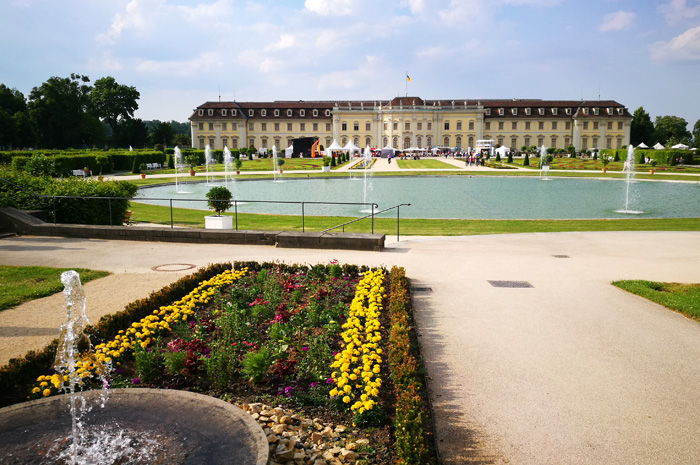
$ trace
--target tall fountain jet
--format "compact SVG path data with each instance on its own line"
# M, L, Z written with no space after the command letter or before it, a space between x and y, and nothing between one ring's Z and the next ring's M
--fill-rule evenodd
M547 162L547 151L546 146L542 145L539 150L540 156L540 179L545 180L549 180L548 176L549 166Z
M233 158L231 152L226 145L223 150L224 166L224 178L226 186L228 187L228 181L230 176L230 172L232 168Z
M636 214L641 214L641 211L631 209L631 185L635 182L634 177L634 146L628 145L627 156L624 165L623 171L625 174L625 202L624 209L618 211L619 213Z
M209 173L209 169L210 165L213 165L214 161L212 156L212 152L211 148L209 144L207 144L205 148L205 156L206 178L206 183L210 185Z
M277 159L278 158L277 153L276 145L273 145L272 150L272 159L273 181L278 181L281 177L282 176L279 172L278 164Z

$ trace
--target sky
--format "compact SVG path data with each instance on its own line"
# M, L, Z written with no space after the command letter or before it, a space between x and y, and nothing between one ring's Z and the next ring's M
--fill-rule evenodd
M73 73L89 76L92 82L107 75L141 92L135 117L145 120L186 121L197 106L207 101L340 100L387 100L407 94L425 99L477 99L616 100L632 112L641 106L651 117L672 115L684 118L691 129L700 118L700 0L199 0L2 0L0 7L0 41L5 44L0 55L0 82L29 96L30 91L53 76L66 77Z

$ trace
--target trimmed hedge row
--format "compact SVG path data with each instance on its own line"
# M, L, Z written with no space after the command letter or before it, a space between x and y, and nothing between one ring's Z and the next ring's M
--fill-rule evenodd
M428 458L429 447L426 443L426 437L424 425L427 419L423 416L422 367L417 359L418 353L417 341L411 333L413 326L410 316L410 298L408 294L408 280L405 275L405 269L394 266L390 271L389 308L390 327L389 336L389 355L388 359L390 375L394 384L396 399L394 426L395 441L398 458L396 463L400 465L419 465L425 463Z
M647 157L655 161L657 165L665 165L674 166L678 164L675 160L679 160L683 164L694 164L693 152L689 150L667 149L660 150L648 149L635 149L634 154L634 162L641 165ZM622 161L626 160L628 148L622 148L620 149L606 149L600 150L601 154L607 155L614 159Z
M138 189L136 185L126 181L113 181L101 182L76 178L52 178L48 176L34 176L24 172L1 170L0 178L13 184L0 181L0 207L12 207L22 210L43 210L47 212L47 220L51 222L74 224L110 225L110 211L111 213L111 224L120 224L128 208L128 200L115 198L132 198ZM50 198L40 197L36 195L59 196L108 197L116 199L56 199L54 203Z

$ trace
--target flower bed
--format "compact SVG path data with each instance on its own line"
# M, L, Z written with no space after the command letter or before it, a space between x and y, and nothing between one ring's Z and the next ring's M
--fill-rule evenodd
M331 452L365 463L435 463L429 446L430 428L426 428L426 408L415 341L410 337L408 283L401 268L392 269L391 273L332 262L329 266L307 266L251 263L239 264L203 281L177 301L160 306L121 329L110 339L102 338L92 353L83 355L77 367L88 385L90 376L111 363L114 369L110 384L114 387L141 386L193 390L247 406L261 402L272 407L262 407L263 412L281 408L299 417L284 427L279 415L267 416L246 407L268 434L273 456L288 454L291 447L306 453L306 459L333 460ZM31 395L37 397L54 394L64 381L59 375L40 375ZM279 432L294 425L307 442L292 444ZM388 277L391 283L389 295L385 294L384 283ZM336 425L329 429L317 426L321 423Z

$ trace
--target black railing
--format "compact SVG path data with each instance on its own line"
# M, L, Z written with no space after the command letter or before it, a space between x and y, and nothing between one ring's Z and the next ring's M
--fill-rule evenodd
M334 229L342 228L342 232L345 232L345 226L370 217L371 216L372 220L372 234L374 231L374 219L376 215L389 211L395 208L397 211L397 241L401 240L400 239L400 206L411 206L410 202L404 204L400 204L375 212L372 208L372 213L363 217L357 218L336 226L323 230L324 233L330 231Z

